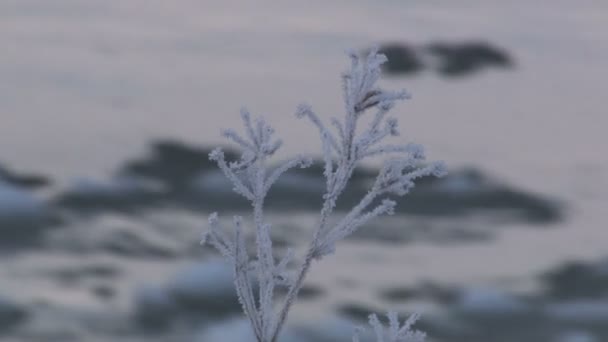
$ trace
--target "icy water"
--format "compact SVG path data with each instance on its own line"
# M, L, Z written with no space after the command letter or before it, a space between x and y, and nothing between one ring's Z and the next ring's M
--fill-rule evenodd
M243 105L271 121L286 143L280 157L299 152L316 154L319 148L316 131L292 116L297 103L309 102L323 118L341 113L339 74L348 64L342 51L399 42L419 49L441 43L486 42L507 52L513 62L510 68L489 68L454 78L437 72L437 60L429 59L424 70L405 76L386 76L383 85L410 90L414 99L396 107L404 140L425 144L431 159L444 159L454 173L446 182L424 185L400 211L400 215L378 222L339 247L337 255L315 266L309 278L309 296L295 306L294 321L307 322L327 316L318 336L294 327L294 340L346 340L350 323L369 311L399 310L423 312L422 326L438 341L606 341L608 316L608 234L603 219L608 201L607 119L605 102L608 73L608 4L604 1L332 1L247 3L234 1L55 1L5 0L0 3L0 164L18 175L42 175L52 182L39 188L7 187L0 190L0 230L3 235L0 280L0 338L9 341L188 341L241 340L240 331L246 330L233 306L207 302L224 283L205 283L225 271L211 261L213 254L197 245L208 211L240 211L204 160L208 147L220 143L219 128L239 126L238 109ZM308 227L314 226L317 176L294 175L276 195L277 240L286 245L305 246ZM116 174L151 178L154 184L130 183ZM182 305L194 298L202 303L193 309ZM307 191L298 201L289 202L292 193ZM188 285L209 289L192 294ZM237 335L222 336L216 325ZM158 141L170 142L152 152ZM202 263L202 270L183 271ZM150 333L150 325L163 329Z

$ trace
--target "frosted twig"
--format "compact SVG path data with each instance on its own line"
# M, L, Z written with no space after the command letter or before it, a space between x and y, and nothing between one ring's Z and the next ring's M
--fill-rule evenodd
M425 333L412 329L412 327L419 318L419 315L413 314L401 325L399 322L396 312L389 311L387 317L389 324L388 329L385 329L375 313L369 316L369 324L372 326L377 342L423 342L426 337ZM359 338L360 334L363 329L357 329L353 336L353 342L359 342Z
M350 53L351 66L342 76L345 110L344 120L332 118L330 122L335 131L331 132L309 105L300 105L296 111L296 117L309 119L317 128L321 138L326 187L318 223L312 232L312 238L301 264L293 275L288 272L289 263L294 259L292 248L277 262L274 258L270 224L264 221L264 201L271 187L288 169L311 166L311 159L300 156L290 159L271 171L266 168L266 162L282 145L281 139L273 139L274 130L261 116L254 120L246 109L241 110L245 136L230 129L222 131L224 137L240 146L243 150L240 160L227 162L222 151L216 148L209 156L233 184L234 191L250 201L253 208L253 225L256 242L256 256L252 260L246 248L242 230L241 218L234 217L235 232L233 240L221 232L217 213L209 217L210 231L203 236L202 242L212 245L233 264L236 290L244 312L249 317L257 342L276 342L293 303L313 262L335 251L336 243L376 217L393 214L397 202L385 196L403 196L413 187L416 179L427 176L442 176L446 169L442 162L425 163L424 151L420 145L412 144L398 145L381 143L398 133L397 119L386 116L397 101L410 98L405 91L387 91L375 86L381 74L380 67L387 59L374 48L367 54ZM329 224L329 218L357 166L364 158L391 154L384 163L370 189L351 210L334 224ZM376 315L370 316L370 323L375 330L378 342L383 342L386 334L390 342L420 342L425 335L410 329L417 316L412 316L400 327L395 313L389 313L389 331L385 333ZM373 107L377 110L367 129L358 134L357 128L360 117ZM277 286L287 286L287 295L277 304L274 294ZM254 295L254 281L259 295ZM352 341L360 341L356 333Z

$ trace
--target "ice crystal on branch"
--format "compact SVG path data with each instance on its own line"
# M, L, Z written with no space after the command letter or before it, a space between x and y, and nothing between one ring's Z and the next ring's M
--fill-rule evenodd
M252 119L248 110L241 110L245 135L230 129L222 131L223 136L240 146L243 152L239 160L227 161L221 149L214 150L209 156L232 183L234 191L251 202L253 209L252 227L256 242L255 256L250 255L245 244L242 218L234 217L234 234L226 234L221 230L218 216L215 212L209 219L210 231L203 236L202 243L209 243L233 264L236 290L240 302L251 323L255 336L259 342L276 342L292 305L298 294L312 262L334 252L336 243L376 217L393 214L397 202L389 197L406 195L414 185L416 179L426 176L443 176L447 170L442 162L426 163L422 146L414 144L389 144L386 140L399 134L397 118L387 116L397 101L410 98L405 91L387 91L376 85L381 73L380 68L387 58L374 49L366 54L349 53L351 60L350 68L342 76L345 111L343 119L331 118L329 129L309 105L303 104L296 109L296 117L310 120L320 133L326 185L318 223L312 230L312 237L302 263L292 275L287 268L294 257L291 249L282 260L275 260L270 236L271 226L264 218L264 200L272 185L288 170L297 167L307 167L312 163L310 159L298 155L272 170L267 169L266 162L282 145L282 140L273 138L274 130L263 118ZM365 158L389 155L370 189L350 211L335 223L330 224L328 220L355 169ZM389 314L391 342L422 341L423 335L411 332L409 328L415 319L409 320L400 328L395 314ZM372 315L370 322L376 331L378 341L384 341L379 320ZM366 128L358 129L360 117L373 110L373 117ZM274 294L278 286L285 286L288 294L279 300Z
M395 312L389 311L387 317L389 324L388 329L385 329L375 313L369 316L369 323L373 328L377 342L423 342L426 337L425 333L412 329L412 327L419 318L419 315L415 314L411 315L403 324L399 323L398 317ZM357 331L353 337L353 342L359 342L359 336L360 330Z

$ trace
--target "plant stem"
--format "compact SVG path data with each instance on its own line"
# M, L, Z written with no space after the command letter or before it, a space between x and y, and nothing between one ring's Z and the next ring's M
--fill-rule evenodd
M277 342L277 340L283 325L287 317L291 306L297 297L299 291L303 285L303 281L307 274L317 251L317 246L319 238L327 223L328 218L333 209L333 193L332 196L328 196L324 202L319 225L313 235L313 239L309 245L307 253L299 272L294 283L290 288L287 294L282 308L280 312L278 321L270 342Z

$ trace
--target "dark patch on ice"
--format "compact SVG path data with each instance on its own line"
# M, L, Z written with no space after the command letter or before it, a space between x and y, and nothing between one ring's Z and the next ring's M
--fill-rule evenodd
M24 322L28 316L28 312L25 307L3 296L0 299L0 334L4 334L8 332L16 327L20 324Z
M147 217L143 212L141 216L134 216L109 214L92 217L87 216L81 217L74 215L70 218L75 221L51 233L45 240L44 247L53 250L60 250L71 254L77 257L84 257L88 255L111 255L115 257L153 261L172 259L188 254L189 243L197 246L198 251L202 250L196 238L188 240L184 243L178 243L174 237L173 230L161 231L156 224L147 221ZM191 231L191 237L197 237L198 231Z
M0 253L12 253L23 250L25 248L39 246L47 229L58 226L62 221L60 217L48 203L25 187L15 185L0 181Z
M211 319L219 319L233 315L242 311L235 292L232 268L225 262L218 260L213 260L186 268L169 280L168 284L164 286L146 285L136 290L134 297L135 307L134 318L143 328L150 329L166 328L171 326L174 322L182 320L195 321L205 321Z
M113 254L128 257L138 257L151 259L154 258L173 258L177 256L174 250L168 247L156 244L152 241L148 241L145 237L133 231L123 230L117 230L100 242L100 248Z
M541 294L532 296L522 296L494 288L456 288L427 283L423 283L413 287L392 287L381 291L381 298L391 303L400 302L431 302L441 305L442 310L422 316L416 325L417 329L424 331L435 339L443 341L475 342L490 341L506 342L511 341L568 341L555 338L567 333L578 332L582 335L595 337L592 341L600 341L608 336L607 324L608 320L608 296L590 298L586 294L575 298L551 298ZM360 304L350 303L337 307L340 314L356 321L365 322L370 313L374 313L374 309ZM399 317L408 317L410 313L402 313Z
M213 313L217 315L227 314L237 312L241 310L235 291L233 277L233 271L230 265L222 261L218 260L202 263L183 270L169 282L167 289L171 297L179 308L184 311Z
M507 220L519 220L542 224L555 222L560 220L562 216L561 206L557 201L523 191L494 180L475 169L453 170L447 177L440 179L430 177L420 180L410 194L398 200L397 212L404 214L439 216L468 215L478 212L503 213ZM310 194L295 186L291 191L287 192L282 196L269 197L268 205L269 211L273 208L303 210L319 210L321 193ZM350 210L367 191L369 185L373 180L376 173L365 170L356 175L350 185L338 200L337 210ZM325 181L320 173L316 179L321 185Z
M399 202L398 210L415 214L438 215L460 215L474 213L475 211L502 212L507 213L511 218L542 224L557 222L562 218L562 206L558 201L524 191L492 179L476 169L452 170L448 176L440 179L432 178L426 178L419 181L414 190Z
M346 277L344 276L336 279L336 284L341 287L345 289L354 289L358 287L359 285L358 280L350 277Z
M351 320L340 317L335 317L324 315L322 318L317 317L309 318L305 321L293 326L293 330L295 334L292 338L288 335L292 330L289 324L286 329L285 340L285 342L327 342L352 341L352 336L357 324ZM372 331L362 331L360 335L360 340L366 342L377 341L372 336Z
M311 210L318 211L321 205L321 200L326 188L326 183L323 177L323 161L316 159L310 167L305 169L292 169L285 173L273 186L268 194L267 202L269 211L277 208L281 210ZM342 195L343 200L338 202L337 210L342 210L351 209L353 202L348 199L360 198L367 190L368 182L376 177L377 171L369 168L359 167L354 171L349 184Z
M56 205L76 211L80 214L93 213L104 211L134 212L139 209L152 206L159 204L164 194L164 188L160 185L143 179L139 179L132 177L119 177L106 181L100 181L88 179L81 179L76 181L67 189L57 197L54 201Z
M425 316L419 321L417 327L431 336L440 340L463 342L468 341L472 342L493 341L501 342L514 341L540 341L551 340L555 327L550 328L550 322L543 318L540 310L523 299L511 294L492 288L451 288L446 292L449 294L443 302L444 311L434 315Z
M546 295L550 298L561 300L576 299L593 299L608 298L608 259L595 262L588 262L574 261L566 264L541 276L546 288Z
M439 222L435 220L419 220L408 221L404 218L396 223L390 221L379 219L369 225L371 227L363 227L355 232L347 239L371 241L377 241L386 244L396 244L411 243L419 241L428 241L438 244L456 244L466 242L483 242L491 239L494 235L492 231L488 230L486 224L473 224L467 220L460 222L455 221L448 223Z
M298 298L304 300L308 300L316 298L323 295L324 291L322 288L316 286L308 285L304 285L301 289L298 294Z
M557 201L521 190L492 179L476 169L453 170L447 177L441 179L427 178L420 180L410 194L398 200L397 213L430 216L461 216L479 213L499 214L506 221L526 221L532 223L546 224L559 221L562 217L562 207ZM325 181L320 170L318 174L308 171L293 170L284 175L284 181L280 180L270 192L266 202L268 210L316 211L320 208ZM218 191L212 192L210 187L204 188L199 187L198 204L213 209L229 206L233 209L247 209L250 205L228 190L231 186L218 171L212 180L207 181L218 187ZM350 210L364 196L375 176L375 172L363 169L356 172L351 183L338 200L336 211ZM475 235L471 237L483 240L484 236Z
M36 189L48 186L52 183L51 179L45 176L36 174L19 174L12 171L8 168L4 166L0 165L0 181L13 185L17 187L29 189Z
M453 303L457 296L457 292L454 288L443 287L433 283L426 282L414 287L393 287L380 291L380 297L387 302L406 302L412 300L418 300L422 299L444 304Z
M381 297L388 301L407 301L415 298L419 296L419 292L415 289L400 287L392 288L385 290L381 292Z
M440 41L422 45L412 45L396 42L386 43L380 46L380 52L385 54L388 60L382 67L384 72L390 75L414 75L425 69L434 70L441 76L453 78L473 75L479 71L490 68L508 69L514 66L513 57L503 49L487 42L480 41L445 42Z
M116 292L115 288L109 285L96 285L98 286L94 286L91 290L94 295L98 298L103 301L107 301L112 299L116 296Z
M118 172L119 175L136 176L161 182L166 185L173 191L183 191L189 188L190 184L205 170L216 169L217 165L213 161L209 160L209 154L211 149L195 147L178 141L162 140L152 144L152 154L144 158L127 162ZM238 154L232 150L228 149L223 149L226 159L233 160L238 158Z
M424 316L419 323L419 328L435 338L448 341L469 341L473 342L492 341L506 342L511 341L569 341L555 338L576 331L595 338L590 341L600 341L608 337L608 298L599 299L571 298L566 300L559 298L551 298L541 294L521 296L493 288L462 288L449 290L455 295L443 303L444 311L439 315ZM405 293L408 298L412 293Z
M100 181L84 179L76 182L69 188L59 195L56 201L60 206L75 210L79 213L99 213L109 211L117 211L129 213L137 213L137 211L160 206L176 206L194 209L206 209L210 207L209 199L213 199L213 194L200 194L196 188L196 180L209 171L218 171L216 164L208 159L211 149L189 146L184 143L176 141L162 140L152 144L150 155L135 160L129 161L117 171L113 178L106 181ZM232 159L238 158L236 153L228 149L225 153L227 158ZM235 202L235 196L231 194L227 199L226 205ZM248 204L236 198L237 202L241 208ZM223 196L219 193L214 193L221 204ZM225 190L231 192L231 186Z
M375 311L369 307L358 304L353 303L344 304L339 306L337 310L340 315L352 320L360 322L367 322L369 315L375 313Z
M298 300L310 300L315 299L323 295L326 292L320 287L312 285L303 285L298 294ZM275 293L280 296L287 293L287 287L275 287Z
M431 54L439 58L440 63L438 71L441 75L448 77L458 77L465 76L489 67L500 68L510 68L513 64L512 59L504 50L485 42L473 42L453 43L439 42L428 45L428 49Z
M383 72L396 75L409 74L413 74L423 70L425 66L418 53L416 48L400 43L388 43L381 46L380 51L382 53L386 56L388 60L382 67Z
M121 275L121 270L116 265L110 264L90 264L88 265L76 266L50 271L48 273L63 283L70 284L78 283L86 279L114 279Z
M174 302L165 289L159 286L146 285L137 290L134 297L134 306L135 308L134 317L136 324L147 330L163 330L168 328L175 317L177 309Z
M198 210L216 210L223 208L241 210L250 208L250 203L234 193L232 185L219 170L215 162L209 160L208 156L212 148L190 146L178 141L163 140L152 144L152 152L149 156L128 162L119 169L115 178L105 183L91 181L79 184L59 197L59 203L75 209L110 210L118 210L125 211L159 205L164 206L176 206ZM266 201L268 210L279 209L305 210L318 208L325 186L322 178L323 168L321 160L315 160L312 166L306 169L293 169L283 175L275 184L269 193ZM352 184L359 184L373 176L374 170L358 167L352 175ZM223 148L226 160L230 161L239 159L239 154L229 148ZM364 189L356 188L356 194L360 193Z
M120 169L115 178L105 182L88 181L79 183L59 196L57 203L80 214L89 210L97 214L108 210L131 211L151 209L157 207L176 207L199 211L237 211L250 209L250 203L233 192L231 184L208 156L211 149L192 146L172 141L161 141L154 144L150 156L130 162ZM479 213L494 215L507 222L516 221L544 224L559 221L562 217L562 207L557 201L524 191L495 180L475 169L452 170L444 179L427 178L419 180L415 188L404 198L398 200L397 213L424 216L464 216ZM270 190L265 204L268 211L319 211L325 187L322 163L318 158L310 168L290 170L281 177ZM354 173L351 181L337 202L336 211L348 211L365 195L374 179L377 171L369 168L357 168ZM448 238L483 239L478 233L468 237L468 231L457 230ZM239 157L233 150L226 150L226 160L235 160ZM389 234L388 238L392 240L396 237Z

